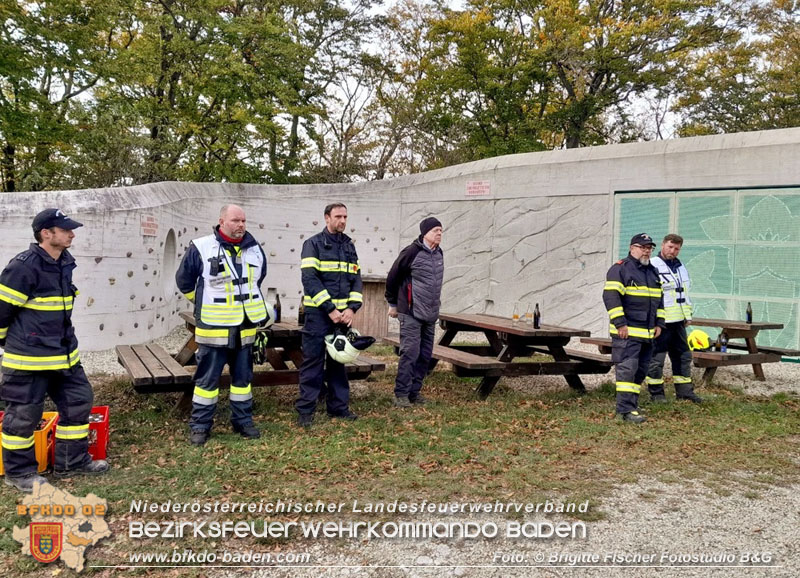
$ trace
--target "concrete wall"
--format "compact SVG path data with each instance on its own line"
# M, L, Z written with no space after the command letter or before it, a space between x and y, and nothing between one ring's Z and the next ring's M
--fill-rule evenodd
M217 220L220 206L229 202L241 204L247 212L249 229L263 245L269 259L269 272L263 287L280 291L284 317L294 318L301 293L299 264L302 241L324 227L323 207L336 199L349 205L348 234L355 240L364 274L385 274L401 248L417 236L420 219L435 214L443 222L446 271L442 309L510 315L515 303L540 303L545 321L603 332L608 323L600 299L605 272L612 261L613 193L622 191L800 185L800 128L506 156L385 181L339 185L289 186L171 183L97 190L7 194L0 196L0 219L7 239L0 248L0 263L5 263L32 241L30 222L39 209L56 206L86 225L77 231L72 251L78 261L75 281L81 292L73 314L82 349L92 350L145 341L164 334L180 323L176 312L190 308L174 288L174 270L190 240L208 233Z

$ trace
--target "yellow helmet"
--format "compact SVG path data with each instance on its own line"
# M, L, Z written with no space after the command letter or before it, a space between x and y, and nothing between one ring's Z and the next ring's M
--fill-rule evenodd
M688 344L691 350L706 350L710 348L711 344L709 335L700 329L693 329L688 336Z

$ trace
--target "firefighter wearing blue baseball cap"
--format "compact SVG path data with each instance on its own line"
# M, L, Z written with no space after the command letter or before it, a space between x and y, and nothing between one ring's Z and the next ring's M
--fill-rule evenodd
M641 385L645 377L653 351L653 343L665 326L665 317L661 284L657 270L650 262L650 255L655 244L650 236L644 232L631 237L629 253L626 258L616 262L608 271L604 288L603 299L610 321L609 329L612 340L612 360L615 364L616 394L616 412L624 422L641 423L647 419L639 413L638 402Z
M104 473L110 468L105 460L93 461L88 452L89 416L93 402L92 388L80 363L78 344L71 321L74 297L79 293L72 282L75 260L68 250L75 235L73 231L83 224L70 218L60 209L50 208L38 213L31 224L36 242L12 259L0 275L0 345L5 348L1 366L2 374L0 397L7 403L3 423L2 454L5 471L5 483L27 493L32 492L34 485L45 483L45 479L38 475L35 453L34 432L42 417L45 395L50 395L58 408L59 418L55 434L55 476Z

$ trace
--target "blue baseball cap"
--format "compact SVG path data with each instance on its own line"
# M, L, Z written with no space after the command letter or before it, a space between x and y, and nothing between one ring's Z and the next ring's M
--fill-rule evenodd
M630 245L656 246L656 244L648 234L644 233L640 233L635 235L631 238Z
M67 230L71 230L83 226L83 224L74 220L69 218L64 212L59 209L53 208L49 208L37 213L32 223L32 227L35 234L43 229L58 227Z

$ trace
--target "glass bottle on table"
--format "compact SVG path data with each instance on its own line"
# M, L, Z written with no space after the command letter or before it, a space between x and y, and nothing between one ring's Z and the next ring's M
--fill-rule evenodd
M517 303L515 303L512 315L512 325L516 326L519 322L520 319L519 306Z
M280 295L276 293L275 312L275 323L280 323L281 321L281 310L282 308L280 299Z
M751 302L747 302L746 315L746 323L751 324L752 324L753 320L753 312L751 304Z
M533 314L533 327L537 329L539 329L541 324L541 316L539 306L538 302L537 304L536 302L535 307Z
M529 304L528 302L527 308L525 314L525 323L531 325L533 325L533 313L530 302Z
M727 353L728 339L728 338L727 334L723 331L720 335L720 351L723 353Z

